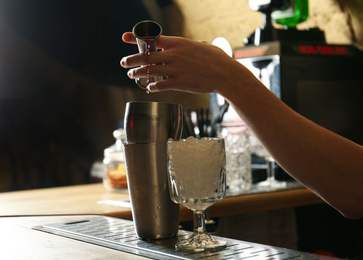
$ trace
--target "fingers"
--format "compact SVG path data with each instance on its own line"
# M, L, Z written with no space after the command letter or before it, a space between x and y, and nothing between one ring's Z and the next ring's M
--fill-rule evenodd
M148 91L151 92L159 92L169 90L171 90L167 87L171 84L168 83L169 80L164 80L160 81L151 83L147 86Z
M120 65L125 68L130 68L148 64L153 64L166 63L170 61L166 54L165 56L163 51L159 52L152 52L148 55L142 54L136 54L125 57L120 61ZM160 36L157 43L159 49L166 50L174 46L187 41L186 39L178 37ZM130 31L123 34L122 38L125 43L136 44L137 41L134 35Z
M179 90L180 87L172 73L171 73L167 75L167 71L170 72L170 69L168 70L165 69L165 66L161 65L146 65L144 66L132 69L129 70L127 74L131 79L141 78L160 77L162 74L164 78L165 79L150 83L147 88L151 92L157 92L169 90Z
M123 57L120 62L120 65L124 68L130 68L134 67L139 66L142 64L147 64L144 60L147 58L145 57L140 57L142 56L146 56L142 54L134 54L136 55L132 55L125 57Z
M150 66L146 66L148 65L133 69L130 69L127 74L130 79L142 78L146 78L150 76Z
M158 39L157 42L157 47L160 49L167 49L174 45L178 40L182 39L184 39L180 37L168 36L161 35Z
M143 54L137 54L128 56L121 59L120 64L123 68L131 68L148 64L152 64L149 57L151 55L147 55L142 53Z
M122 40L126 43L135 44L137 43L136 39L132 33L131 32L127 32L122 35Z
M170 57L162 52L151 52L151 53L147 55L148 54L141 53L128 56L122 58L120 62L120 65L124 68L131 68L145 65L150 64L162 64L169 63L170 59Z
M150 92L157 92L171 90L181 91L193 93L203 93L212 92L212 89L200 88L196 88L192 86L196 84L194 84L188 80L184 77L179 77L177 73L178 71L175 66L155 65L147 65L136 68L130 69L127 74L131 79L142 78L159 77L162 75L165 79L150 83L147 87Z
M194 88L191 86L175 78L166 78L168 79L157 81L158 82L153 82L148 85L147 88L149 92L153 92L170 91L170 90L187 92L192 93L203 93L205 92Z
M150 83L147 87L148 91L151 92L158 92L167 91L171 90L180 91L181 89L179 85L176 80L168 78L167 79L161 80L154 82ZM187 92L189 91L183 90Z
M129 78L133 79L138 78L157 77L163 76L165 77L169 77L173 75L173 68L166 68L165 66L161 65L145 65L140 67L134 68L129 70L127 74Z

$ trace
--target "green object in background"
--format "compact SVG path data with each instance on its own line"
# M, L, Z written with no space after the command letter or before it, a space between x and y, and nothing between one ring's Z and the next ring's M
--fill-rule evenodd
M309 14L309 9L308 0L291 0L289 5L288 5L283 8L278 10L271 13L272 19L275 22L284 26L291 27L296 27L296 25L306 20Z

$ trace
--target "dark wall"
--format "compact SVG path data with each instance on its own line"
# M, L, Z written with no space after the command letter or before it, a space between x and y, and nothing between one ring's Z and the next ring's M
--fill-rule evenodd
M299 207L296 208L296 221L298 236L298 250L306 252L318 253L329 252L336 256L336 257L348 259L362 259L363 255L363 220L350 220L345 218L337 211L327 204L322 204L318 205L315 205Z
M120 58L136 51L133 45L123 45L121 37L123 32L131 30L134 24L141 20L151 18L141 0L129 1L110 0L106 1L94 0L55 0L51 1L41 0L16 0L12 1L0 1L0 12L2 17L17 31L25 38L56 59L76 70L96 79L119 84L128 83L127 77L120 73L119 62Z

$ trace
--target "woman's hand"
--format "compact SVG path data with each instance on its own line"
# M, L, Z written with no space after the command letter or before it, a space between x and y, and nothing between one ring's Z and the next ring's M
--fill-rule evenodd
M167 90L175 90L196 93L208 93L213 92L220 93L223 87L228 87L232 88L237 77L241 77L247 71L241 64L230 57L221 49L208 43L194 41L179 37L175 37L161 36L158 40L157 47L163 51L157 52L153 52L148 55L141 53L125 57L121 61L121 66L125 68L131 68L128 72L128 76L133 79L136 78L144 78L156 76L163 76L167 79L160 81L151 83L147 86L150 92L155 92ZM127 43L136 44L136 38L129 32L123 35L123 41Z

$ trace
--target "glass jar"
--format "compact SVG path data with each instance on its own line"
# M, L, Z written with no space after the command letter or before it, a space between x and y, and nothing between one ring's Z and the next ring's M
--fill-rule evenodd
M104 150L104 158L103 162L104 166L104 171L103 182L106 189L113 192L123 192L127 190L127 183L125 163L124 149L123 145L124 135L124 129L118 129L113 132L113 136L117 139L115 144L109 147Z
M217 132L218 136L224 138L225 143L226 159L227 188L227 192L231 194L238 194L250 190L252 185L251 157L251 154L249 148L249 140L250 132L247 126L243 124L224 123L217 126Z

